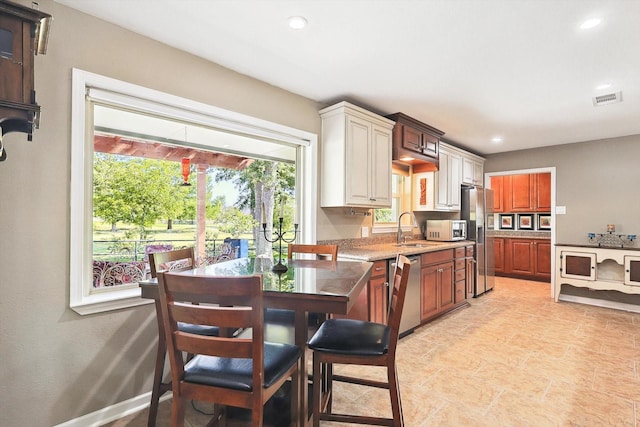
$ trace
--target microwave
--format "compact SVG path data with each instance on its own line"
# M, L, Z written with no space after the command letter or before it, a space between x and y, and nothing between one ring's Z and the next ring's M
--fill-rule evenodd
M427 220L425 236L427 240L442 241L453 241L466 240L467 234L467 225L465 220Z

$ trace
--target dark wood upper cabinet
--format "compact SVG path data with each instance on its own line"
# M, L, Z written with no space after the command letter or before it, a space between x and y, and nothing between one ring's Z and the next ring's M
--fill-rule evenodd
M421 172L434 171L438 170L439 154L439 145L440 139L445 133L427 124L421 122L403 113L396 113L386 116L386 117L396 122L393 131L392 159L396 162L412 165L414 172Z
M36 102L34 83L34 56L39 53L45 53L49 26L51 15L8 1L0 0L0 126L3 134L15 131L25 132L29 134L38 126L40 107Z

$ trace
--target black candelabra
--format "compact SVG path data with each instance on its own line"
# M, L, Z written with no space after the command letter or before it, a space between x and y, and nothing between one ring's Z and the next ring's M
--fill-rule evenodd
M263 233L266 241L270 243L278 243L278 263L272 267L272 271L279 273L285 272L288 270L287 266L282 263L282 243L283 241L289 244L294 242L297 236L298 230L298 224L294 224L293 237L287 239L283 236L291 231L283 231L283 217L280 217L277 224L277 230L272 230L272 239L267 237L267 226L266 222L262 222Z

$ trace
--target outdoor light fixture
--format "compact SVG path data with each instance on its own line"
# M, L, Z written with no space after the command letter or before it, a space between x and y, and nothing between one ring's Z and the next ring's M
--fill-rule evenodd
M188 186L192 185L188 182L188 178L190 173L190 159L186 157L183 157L181 161L182 171L183 181L182 186Z

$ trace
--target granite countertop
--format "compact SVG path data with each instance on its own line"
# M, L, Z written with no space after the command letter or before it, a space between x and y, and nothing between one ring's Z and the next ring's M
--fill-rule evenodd
M365 261L375 261L395 258L398 254L407 255L414 255L431 252L467 246L472 245L476 245L474 241L441 242L421 240L414 240L407 242L410 244L415 244L419 246L399 246L395 243L383 243L359 246L351 247L340 247L338 259Z

